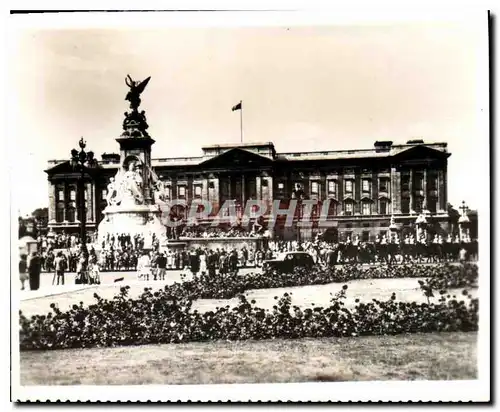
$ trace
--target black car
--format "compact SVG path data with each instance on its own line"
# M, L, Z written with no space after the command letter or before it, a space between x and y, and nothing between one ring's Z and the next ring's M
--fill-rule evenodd
M305 252L284 252L275 259L263 261L262 269L264 273L267 273L276 271L282 273L291 273L297 268L303 268L310 269L314 266L314 262L312 257L309 253Z

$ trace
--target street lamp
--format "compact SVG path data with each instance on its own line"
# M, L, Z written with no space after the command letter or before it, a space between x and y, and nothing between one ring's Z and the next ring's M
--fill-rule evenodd
M85 257L89 256L86 243L86 210L85 187L85 173L87 168L96 167L97 162L92 151L85 152L86 143L82 137L79 142L80 152L76 149L71 149L71 159L70 163L74 170L80 173L78 181L78 206L80 213L80 235L82 243L82 252Z

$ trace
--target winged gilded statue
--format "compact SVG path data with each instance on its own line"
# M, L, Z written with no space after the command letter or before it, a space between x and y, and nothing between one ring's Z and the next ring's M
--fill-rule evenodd
M144 90L151 78L151 76L147 78L141 82L135 81L128 74L124 81L130 89L125 98L125 100L130 101L130 108L136 111L141 102L140 95Z

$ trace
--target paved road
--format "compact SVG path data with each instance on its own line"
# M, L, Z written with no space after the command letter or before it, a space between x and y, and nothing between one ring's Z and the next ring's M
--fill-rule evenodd
M79 285L75 284L75 273L65 273L65 285L52 284L54 273L42 273L40 279L40 288L35 291L29 290L28 282L26 282L26 289L20 292L20 301L29 300L38 298L83 290L92 288L92 285ZM154 281L151 275L149 282L137 279L137 272L133 271L113 272L104 272L100 273L102 286L116 286L132 284L138 284L148 286L171 284L175 282L183 282L183 274L187 280L191 279L191 273L179 270L168 270L165 281ZM254 272L261 269L251 268L240 269L240 274L243 275Z

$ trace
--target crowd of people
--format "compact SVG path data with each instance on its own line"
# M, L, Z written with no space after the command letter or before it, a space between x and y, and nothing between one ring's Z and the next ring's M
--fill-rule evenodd
M140 235L133 236L118 233L105 238L99 246L99 253L90 245L87 254L83 253L82 243L77 235L60 234L53 237L39 237L38 242L38 251L30 256L22 255L19 266L23 290L26 281L30 279L30 289L38 289L36 278L33 282L30 274L43 271L54 273L52 284L64 284L66 272L78 273L77 280L81 283L100 283L100 273L104 271L136 271L141 279L152 279L164 280L167 270L189 270L192 274L201 273L213 274L234 271L247 267L261 267L265 260L276 259L282 252L299 251L307 251L317 265L328 266L349 263L381 263L390 264L414 262L438 262L477 259L478 245L476 240L464 242L455 237L449 236L445 238L437 235L432 239L408 235L401 239L396 236L377 236L374 242L363 242L356 236L343 242L333 242L324 240L321 235L310 241L288 241L265 239L256 251L251 246L239 248L230 247L225 249L205 247L201 248L161 250L158 240L153 236L152 245L146 245L144 237ZM217 228L200 231L185 232L186 236L211 238L232 237L245 237L249 234L236 229L227 231Z
M253 225L251 229L243 226L235 226L225 229L217 227L208 227L208 228L200 226L186 226L180 233L179 238L233 238L256 237L268 237L268 231L257 225Z

